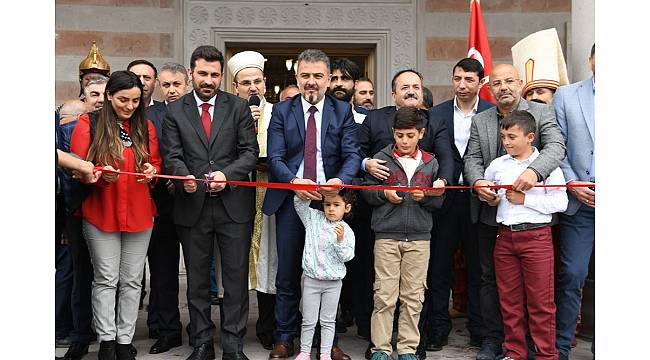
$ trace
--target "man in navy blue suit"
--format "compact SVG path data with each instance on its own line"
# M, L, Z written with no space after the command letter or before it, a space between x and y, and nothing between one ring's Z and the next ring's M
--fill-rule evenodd
M453 281L453 271L454 255L460 243L463 249L467 265L468 321L467 325L470 335L470 345L481 346L481 317L479 301L480 278L481 274L478 253L478 243L470 218L470 190L456 190L448 192L442 208L434 213L434 218L437 225L435 229L435 241L431 241L430 259L427 280L428 284L422 316L420 320L421 325L426 324L426 336L421 336L421 347L426 340L426 351L440 351L447 342L447 338L452 328L451 320L448 309L449 303L449 294ZM446 125L449 144L453 154L453 176L449 179L450 185L464 185L462 174L463 164L462 160L469 138L472 116L495 105L478 97L478 92L485 73L483 67L477 59L465 58L457 63L452 70L452 83L454 91L454 98L432 107L429 111L429 117Z
M325 94L330 82L330 67L328 58L321 50L307 49L298 56L296 77L300 94L277 104L273 108L267 139L268 164L270 173L269 180L273 182L300 184L325 184L335 186L317 191L268 189L262 211L267 215L275 214L277 227L278 268L276 281L277 295L275 313L277 324L274 347L270 354L271 359L291 357L294 352L293 339L299 328L296 315L299 309L301 263L304 244L304 228L294 209L293 195L303 199L320 200L323 194L338 192L336 185L350 183L357 172L361 161L356 129L350 105ZM350 359L335 345L332 349L332 359Z

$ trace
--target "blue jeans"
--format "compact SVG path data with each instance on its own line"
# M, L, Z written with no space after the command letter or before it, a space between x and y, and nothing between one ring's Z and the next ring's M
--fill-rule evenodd
M556 317L557 335L556 346L559 353L568 356L571 350L571 344L575 331L580 305L580 293L588 273L588 267L594 244L595 234L595 213L594 209L583 204L573 216L562 214L560 218L561 229L560 246L560 259L561 263L558 286L556 290L556 302L557 310Z

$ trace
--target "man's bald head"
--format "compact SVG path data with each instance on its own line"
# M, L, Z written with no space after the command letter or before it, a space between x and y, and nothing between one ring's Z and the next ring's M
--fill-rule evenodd
M521 95L522 81L519 77L517 69L512 64L497 64L490 72L489 90L495 98L498 108L510 110L517 106Z

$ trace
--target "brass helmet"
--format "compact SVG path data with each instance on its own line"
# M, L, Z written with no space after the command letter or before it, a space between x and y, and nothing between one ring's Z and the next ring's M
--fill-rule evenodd
M81 78L84 74L91 73L99 73L108 76L110 75L110 67L109 65L99 52L98 48L95 41L93 41L89 51L88 55L79 65L79 77Z

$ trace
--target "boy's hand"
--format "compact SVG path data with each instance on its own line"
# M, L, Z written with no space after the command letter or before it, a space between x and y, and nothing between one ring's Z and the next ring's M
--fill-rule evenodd
M491 206L495 206L489 202L492 201L496 198L498 198L497 194L490 188L477 188L473 190L475 190L480 200L488 202ZM483 180L477 180L474 184L474 186L494 186L495 184L490 181L482 179ZM498 199L497 202L498 204Z
M384 194L387 199L387 200L393 204L399 204L402 202L403 198L398 196L396 190L384 190Z
M424 199L425 193L423 190L415 190L411 192L411 196L413 200L418 202Z
M429 196L440 196L444 194L445 190L445 184L443 180L439 179L438 179L433 182L432 188L433 186L433 189L424 191L424 195Z
M343 241L344 237L344 226L340 223L339 223L335 225L334 230L338 242L339 242Z
M488 205L493 206L497 206L499 204L501 197L496 195L494 199L486 200L485 201Z
M516 191L509 189L507 190L506 191L506 198L510 203L515 204L524 205L525 195L523 192Z

